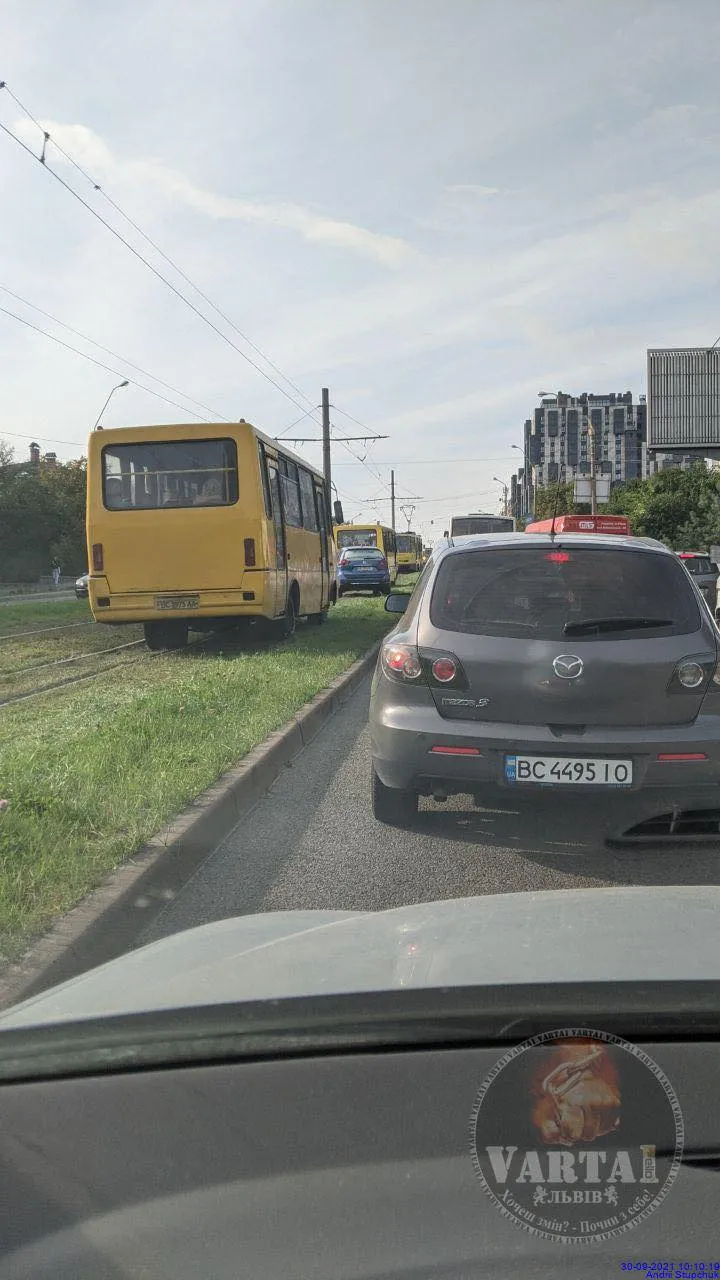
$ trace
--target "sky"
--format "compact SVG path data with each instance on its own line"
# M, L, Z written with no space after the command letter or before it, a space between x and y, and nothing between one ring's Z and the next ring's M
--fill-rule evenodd
M23 457L32 438L62 458L79 457L109 391L127 377L132 384L114 393L102 421L108 426L244 417L272 435L318 436L321 387L331 390L334 479L349 519L390 519L389 472L394 467L398 494L397 525L440 537L451 514L500 509L502 486L521 462L522 426L543 391L644 393L646 347L710 345L720 333L718 226L720 222L720 6L716 0L415 0L58 0L7 0L0 13L0 80L0 167L0 306L109 366L96 366L0 311L1 435ZM223 319L136 230L130 218L225 315ZM95 210L167 279L161 280L90 211ZM317 465L321 446L313 440L293 447ZM340 444L339 436L387 436L386 440ZM115 354L111 355L62 328L56 320ZM43 129L51 135L42 167Z

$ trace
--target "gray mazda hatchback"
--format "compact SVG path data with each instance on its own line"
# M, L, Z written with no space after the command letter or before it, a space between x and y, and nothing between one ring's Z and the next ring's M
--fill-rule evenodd
M533 535L523 533L487 535L446 542L434 552L411 595L390 594L385 608L403 615L382 644L373 680L370 713L373 812L381 822L402 826L413 822L420 794L442 800L452 794L470 794L480 806L501 796L532 802L540 793L598 799L611 817L609 838L633 839L711 835L720 833L720 632L703 597L673 552L649 539L596 535Z

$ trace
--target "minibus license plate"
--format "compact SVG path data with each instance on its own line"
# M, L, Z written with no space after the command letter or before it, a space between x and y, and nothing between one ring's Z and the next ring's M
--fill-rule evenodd
M620 787L632 785L633 771L632 760L550 757L541 756L505 755L504 772L506 782L513 784L543 784L547 786L568 785L594 785Z
M191 610L199 608L199 595L188 595L186 596L161 596L155 597L155 607L159 610Z

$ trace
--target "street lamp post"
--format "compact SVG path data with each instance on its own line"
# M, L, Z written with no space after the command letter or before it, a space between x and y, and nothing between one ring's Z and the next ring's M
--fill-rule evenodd
M495 480L495 483L502 486L502 515L507 516L507 485L505 484L505 480L498 479L498 476L493 476L492 479Z
M127 387L129 384L128 380L124 380L119 384L112 388L102 408L95 424L93 430L103 430L102 426L100 425L102 417L114 393L118 390Z

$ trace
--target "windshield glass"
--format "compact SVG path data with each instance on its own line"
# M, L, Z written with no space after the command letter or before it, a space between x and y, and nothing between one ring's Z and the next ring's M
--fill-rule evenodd
M107 446L102 451L104 503L108 509L210 506L229 505L238 501L238 477L236 444L231 440L201 440Z
M720 4L715 0L453 0L337 3L315 0L21 4L5 4L0 92L4 256L0 278L3 380L0 428L0 1042L16 1007L27 1026L70 1018L193 1008L383 992L389 1018L409 990L503 987L500 1035L537 1031L533 999L511 1008L518 986L609 985L621 1010L623 982L720 980L713 944L720 905L720 317L715 283L720 202ZM392 1276L360 1250L336 1265ZM344 1092L357 1132L375 1133L352 1092ZM361 1003L345 1048L371 1024ZM638 1143L662 1140L637 1120ZM465 1254L447 1261L447 1275L463 1273Z
M720 1167L720 951L720 311L716 284L720 206L719 0L355 0L35 2L4 5L0 101L2 188L0 511L0 1149L6 1221L0 1276L137 1276L419 1280L465 1277L717 1273L712 1214ZM628 1039L628 1066L600 1035ZM96 1257L75 1266L74 1233ZM150 1236L170 1225L174 1252Z
M451 1280L642 1275L647 1280L686 1280L686 1268L720 1279L713 1200L720 1183L720 522L720 0L104 0L7 0L0 21L0 171L2 178L0 513L0 1152L5 1214L0 1279L171 1276L173 1280ZM658 1061L673 1091L596 1047L599 1031ZM591 1227L592 1247L579 1253L563 1243L573 1223ZM77 1228L94 1259L77 1266L69 1238ZM653 1089L670 1107L668 1123L643 1109ZM28 1236L33 1196L44 1244ZM174 1252L149 1237L169 1224Z
M652 621L670 621L673 634L691 633L699 628L700 616L692 590L672 557L550 544L545 547L507 548L454 554L445 558L433 588L431 619L441 629L522 638L530 635L538 639L561 641L571 630L578 631L589 621L618 620L618 634L628 631L623 620Z
M505 532L513 530L513 520L508 518L487 516L471 516L462 518L454 517L451 523L451 537L457 537L485 533Z
M368 547L377 545L377 531L374 529L347 529L338 531L338 545L341 549L351 547Z

